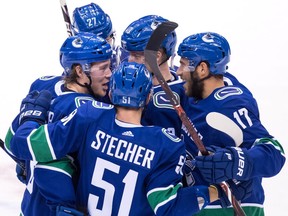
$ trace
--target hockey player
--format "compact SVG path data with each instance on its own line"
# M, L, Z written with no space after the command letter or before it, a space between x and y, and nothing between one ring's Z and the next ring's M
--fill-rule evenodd
M148 102L152 92L152 77L143 64L124 62L113 73L111 79L110 95L113 106L104 103L100 104L95 101L90 101L82 105L68 116L56 122L43 125L50 102L46 97L48 92L30 93L22 102L20 126L11 140L11 149L16 156L26 159L33 159L44 162L53 159L61 158L70 152L78 152L77 156L80 166L80 176L77 191L77 207L90 215L191 215L205 206L211 201L218 199L218 191L222 193L222 189L211 186L182 187L182 167L185 161L185 146L182 140L171 134L165 129L157 126L150 126L146 127L141 125L141 117L143 108ZM40 113L35 116L31 113Z
M113 71L120 63L121 47L115 44L116 36L116 32L113 26L109 15L103 11L101 7L95 3L91 3L77 8L73 11L73 30L75 35L79 32L88 32L93 33L107 40L112 47L111 66L111 71Z
M122 48L123 48L129 52L128 61L132 61L140 63L145 63L144 50L152 33L157 26L159 24L168 20L160 16L154 15L147 15L136 20L129 25L122 34L121 41ZM153 98L144 111L142 121L143 125L155 125L163 127L167 129L176 136L180 137L181 133L181 127L182 123L162 88L155 77L153 77L153 89L154 91ZM177 97L182 105L185 104L186 97L183 86L183 81L178 76L174 70L169 67L168 60L174 55L177 39L176 32L174 31L168 35L163 42L159 51L157 60L159 65L160 70L163 76L168 83L173 92Z
M234 180L241 181L251 181L253 188L251 196L247 196L243 193L242 206L247 215L260 216L264 216L264 191L261 182L263 177L271 177L277 174L282 168L285 162L285 158L283 149L281 145L265 128L260 121L257 103L250 91L240 83L225 85L223 78L226 72L227 66L230 60L230 47L228 41L219 34L211 32L205 32L189 36L182 41L178 49L178 54L181 58L179 67L177 73L186 82L184 86L186 93L190 98L189 103L185 108L187 115L193 123L193 125L203 143L214 153L208 156L198 156L198 151L188 133L184 129L184 139L187 150L192 158L196 157L192 164L196 166L193 171L194 178L196 184L215 183ZM234 215L232 208L222 209L216 201L205 208L199 215Z
M115 32L112 25L112 22L108 14L105 13L100 6L94 3L90 3L92 4L85 5L81 7L76 8L73 12L73 31L75 35L79 32L88 32L93 33L100 36L108 41L113 49L113 53L111 59L111 65L113 65L112 70L119 65L119 55L117 50L120 48L115 45ZM29 92L36 90L40 91L41 90L49 90L52 94L53 99L62 93L64 89L63 83L63 76L43 76L34 81L31 85ZM62 75L65 75L65 71L64 71Z
M112 52L111 47L106 40L94 34L84 32L67 38L60 49L60 61L65 71L64 82L64 92L53 100L49 113L49 122L53 122L66 116L82 104L88 101L93 101L95 97L91 97L90 93L95 96L100 97L105 96L108 89L109 81L111 76L110 61ZM28 173L27 189L25 191L21 206L22 214L31 216L46 215L48 216L57 214L63 216L68 211L67 215L80 215L75 209L75 193L73 181L78 178L76 171L77 165L74 164L73 154L58 160L47 163L32 163L31 169L27 169ZM19 119L16 119L13 123L7 136L6 143L8 143L15 130L18 129ZM27 161L28 165L31 162Z
M112 69L120 63L116 54L118 49L115 45L115 32L113 29L111 20L109 16L102 9L99 5L92 3L91 4L76 8L73 13L73 31L76 35L79 31L83 32L87 31L106 38L109 43L114 47L113 56L115 57L111 57L112 64L114 65ZM63 75L65 75L65 72L63 72L62 76L44 76L37 79L31 84L29 92L36 90L40 91L45 89L50 91L52 95L52 99L62 94L64 90L64 86ZM26 181L26 176L24 171L21 167L17 165L16 170L17 176L19 180L25 183ZM102 101L109 102L107 95L101 98L98 97L97 99ZM92 94L92 92L89 93Z

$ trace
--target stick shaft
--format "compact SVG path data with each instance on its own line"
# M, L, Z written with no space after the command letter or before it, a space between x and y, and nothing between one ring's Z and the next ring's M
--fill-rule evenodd
M68 36L73 36L72 26L70 17L67 5L66 0L60 0L60 4L62 13L66 27L67 32Z
M208 155L209 154L205 146L202 141L199 137L191 121L187 116L180 103L174 94L164 78L159 68L157 61L157 52L162 42L166 36L176 28L177 28L178 24L173 22L168 21L161 24L155 29L150 38L144 52L145 58L145 64L148 70L154 74L168 98L170 102L176 111L182 122L185 127L197 146L198 150L204 155ZM231 192L231 202L233 206L235 212L237 216L246 216L245 212L241 207L236 198L235 198ZM230 190L225 183L221 183L220 185L223 189L228 197L229 192Z
M2 149L4 151L9 155L11 159L12 159L24 170L26 170L25 165L25 164L9 153L6 149L4 145L4 142L1 138L0 140L0 146Z

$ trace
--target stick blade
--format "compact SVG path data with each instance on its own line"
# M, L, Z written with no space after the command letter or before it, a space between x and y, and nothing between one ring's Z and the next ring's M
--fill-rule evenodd
M145 51L147 50L158 51L162 42L168 34L178 27L178 24L174 22L170 21L166 21L158 25L156 29L153 32L146 46Z
M145 64L147 68L150 72L154 72L159 70L157 62L157 52L159 49L166 36L179 26L178 25L178 24L169 20L158 25L156 29L155 29L150 37L148 42L144 51L145 60ZM158 76L160 76L161 72L160 71Z

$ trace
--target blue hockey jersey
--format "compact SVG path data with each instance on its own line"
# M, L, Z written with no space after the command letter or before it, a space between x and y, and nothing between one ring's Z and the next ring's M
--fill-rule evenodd
M26 160L22 163L25 163L26 173L26 188L24 192L22 201L21 206L21 215L38 215L40 214L49 216L50 207L47 205L47 201L40 192L39 188L36 184L34 177L34 169L37 163L33 162L32 163L28 160ZM51 94L53 98L54 98L60 95L64 92L64 81L62 80L62 76L44 76L37 79L32 83L30 87L29 92L31 92L35 90L39 91L44 90L48 90ZM19 125L18 117L16 117L9 128L5 140L5 147L8 152L13 155L10 150L10 147L9 143L11 138L14 134ZM66 166L62 168L66 170L65 172L71 179L72 170ZM70 197L74 196L71 202L75 202L75 193L68 194L68 190L66 194L69 198ZM47 214L42 214L43 212L47 212ZM70 201L70 198L65 199Z
M74 183L72 178L76 171L73 161L73 157L69 156L65 157L60 160L54 161L47 163L37 163L26 160L27 186L22 200L21 207L22 215L48 215L46 216L54 215L57 205L63 205L69 207L75 207L75 196ZM67 91L53 99L48 116L50 122L58 120L70 114L75 109L85 102L95 100L87 94ZM19 126L19 120L17 116L12 123L6 138L6 144L9 141ZM59 185L59 181L63 183ZM47 190L48 187L51 190Z
M43 90L47 90L52 94L52 98L54 98L60 95L64 92L64 81L62 80L62 76L44 76L37 79L31 84L29 92L31 92L34 90L40 91Z
M191 215L199 211L197 196L198 190L193 187L182 188L182 167L185 160L185 146L182 140L170 134L163 128L155 126L144 127L140 125L134 125L118 121L115 117L116 113L113 106L95 101L90 101L76 109L68 116L57 122L40 126L35 122L27 121L21 125L11 140L11 150L16 156L26 160L34 160L44 162L64 157L68 152L78 152L77 158L81 168L76 196L78 209L87 210L90 215L172 215Z
M181 132L182 122L177 113L171 104L170 100L167 97L161 86L157 85L158 86L153 86L153 98L145 108L142 118L142 125L155 125L160 126L165 128L178 137L181 137ZM184 81L177 75L175 71L171 69L170 71L175 80L167 83L175 96L179 100L182 107L185 107L188 100L188 98L185 93L184 86L183 88ZM224 78L226 82L230 85L234 83L240 84L236 78L230 73L226 73Z
M159 85L153 87L153 97L145 109L142 118L142 125L155 125L160 126L165 128L178 137L181 137L181 129L182 123L177 113L171 104L170 100L167 98L166 93L161 89L163 88ZM182 107L186 103L187 97L183 86L184 82L173 70L171 73L175 80L168 82L168 84L173 93L180 102Z
M69 207L75 208L76 195L75 190L75 184L77 183L78 175L77 171L78 167L77 161L73 160L76 156L73 153L55 161L51 161L46 163L37 163L35 167L34 174L34 178L37 186L40 190L41 194L45 197L47 203L50 207L52 213L55 211L56 206L61 205ZM65 91L60 95L53 100L49 111L48 120L49 122L53 122L62 118L70 114L72 111L88 101L92 101L94 100L91 96L87 94L74 92L70 91ZM33 198L33 194L31 194L32 198ZM34 200L35 203L38 200Z
M262 177L270 177L276 175L282 168L285 162L285 158L283 149L279 142L265 129L260 120L258 107L256 101L250 91L235 78L231 74L227 74L228 81L227 86L216 89L206 98L202 100L196 101L190 98L188 104L184 107L187 115L190 119L199 137L206 146L214 145L222 147L229 146L239 146L244 148L251 149L253 164L253 171L252 175L254 183L253 184L254 187L252 196L241 202L244 207L247 215L263 215L263 205L265 196L263 188L261 184ZM233 215L233 209L219 209L222 207L216 201L215 206L209 206L199 215L214 215L216 210L218 215ZM183 125L183 131L186 148L191 157L198 155L198 150L194 142L190 137L185 127ZM195 178L196 184L204 184L195 168ZM263 153L265 156L263 159Z

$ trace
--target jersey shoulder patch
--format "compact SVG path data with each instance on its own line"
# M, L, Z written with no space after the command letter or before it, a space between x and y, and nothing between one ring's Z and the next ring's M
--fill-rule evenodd
M74 98L75 104L77 108L88 101L93 101L95 100L91 97L87 96L78 96Z
M214 93L214 97L218 100L222 100L228 97L235 95L239 95L243 94L243 92L239 87L231 86L226 86L228 87L224 87Z
M105 103L104 102L100 102L95 100L92 101L92 106L96 108L105 109L113 109L114 107L114 105Z
M154 92L153 99L153 103L155 107L160 108L174 109L168 97L164 91L159 91L155 93ZM179 102L180 99L180 96L178 95L179 94L173 91L173 93Z
M54 79L60 77L58 76L53 75L49 76L43 76L38 79L44 81L45 81Z

